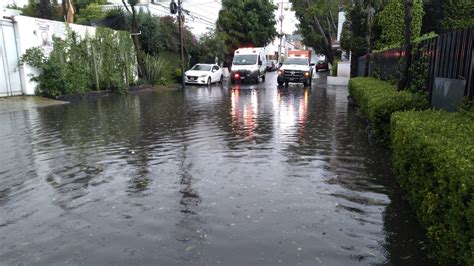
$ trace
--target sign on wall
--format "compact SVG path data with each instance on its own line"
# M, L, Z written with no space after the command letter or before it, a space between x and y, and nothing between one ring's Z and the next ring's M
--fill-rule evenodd
M48 57L53 49L53 36L57 36L60 37L64 36L66 29L64 23L52 23L52 21L39 19L35 19L36 25L36 30L33 32L36 36L38 48L39 47L42 49L44 54Z

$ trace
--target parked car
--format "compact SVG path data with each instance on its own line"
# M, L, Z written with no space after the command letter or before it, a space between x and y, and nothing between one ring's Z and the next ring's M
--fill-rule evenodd
M267 60L267 71L273 71L277 69L277 64L276 60Z
M218 82L223 83L223 73L222 68L215 64L196 64L189 70L185 72L185 84L195 84L206 85L210 86L213 83Z
M323 71L329 71L329 66L327 61L321 61L323 60L319 61L318 61L315 68L316 68L316 72Z

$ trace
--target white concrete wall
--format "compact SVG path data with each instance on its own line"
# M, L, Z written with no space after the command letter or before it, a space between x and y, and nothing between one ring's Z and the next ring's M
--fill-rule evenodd
M338 63L337 72L337 76L340 77L350 77L350 63L348 62L340 62Z
M337 35L337 39L338 43L340 41L340 37L342 32L343 25L346 20L345 12L342 12L342 11L338 13L338 26Z
M35 47L40 47L46 55L49 55L53 48L52 45L52 37L54 36L62 38L65 37L66 29L66 24L62 22L48 20L24 16L14 16L17 33L18 48L20 56L24 54L27 49ZM30 80L32 75L38 75L38 70L29 66L23 66L22 77L24 86L23 91L25 95L33 95L37 84ZM80 36L85 38L86 34L93 35L95 34L95 29L96 28L73 24L69 24L70 28Z

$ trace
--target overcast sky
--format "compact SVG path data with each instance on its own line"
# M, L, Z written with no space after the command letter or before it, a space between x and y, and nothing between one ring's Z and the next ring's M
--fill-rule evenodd
M183 0L183 7L191 13L186 16L186 25L191 29L194 34L198 36L210 30L210 28L214 28L215 21L217 20L219 10L221 9L221 0ZM298 22L291 10L291 5L288 0L272 0L274 4L278 4L279 9L275 11L275 18L277 22L276 28L279 33L280 29L279 17L281 13L281 4L283 1L283 13L284 17L283 24L283 33L290 34L296 29L296 25ZM150 5L149 9L153 14L160 15L169 14L169 0L160 0L158 5ZM0 5L5 6L9 4L15 3L19 6L22 6L28 3L28 0L0 0ZM110 3L121 5L121 0L109 0ZM142 1L147 2L147 0Z
M190 28L195 35L200 35L210 30L208 28L214 28L214 25L218 17L218 13L221 8L221 0L183 0L183 6L186 10L190 11L190 15L186 16L186 25ZM275 11L275 19L278 21L276 26L278 33L280 30L280 24L278 19L281 14L281 4L283 1L283 14L284 18L283 23L283 33L290 34L296 30L296 25L298 22L294 15L294 13L291 9L291 5L288 0L272 0L275 5L278 5L278 10ZM150 11L159 15L169 14L168 8L170 1L168 0L161 0L159 5L153 5L150 7ZM112 2L121 4L121 0L112 0Z

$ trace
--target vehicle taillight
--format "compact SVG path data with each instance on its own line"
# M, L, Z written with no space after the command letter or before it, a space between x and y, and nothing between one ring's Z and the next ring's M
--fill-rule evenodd
M239 73L235 73L234 76L236 79L240 78L240 74Z

